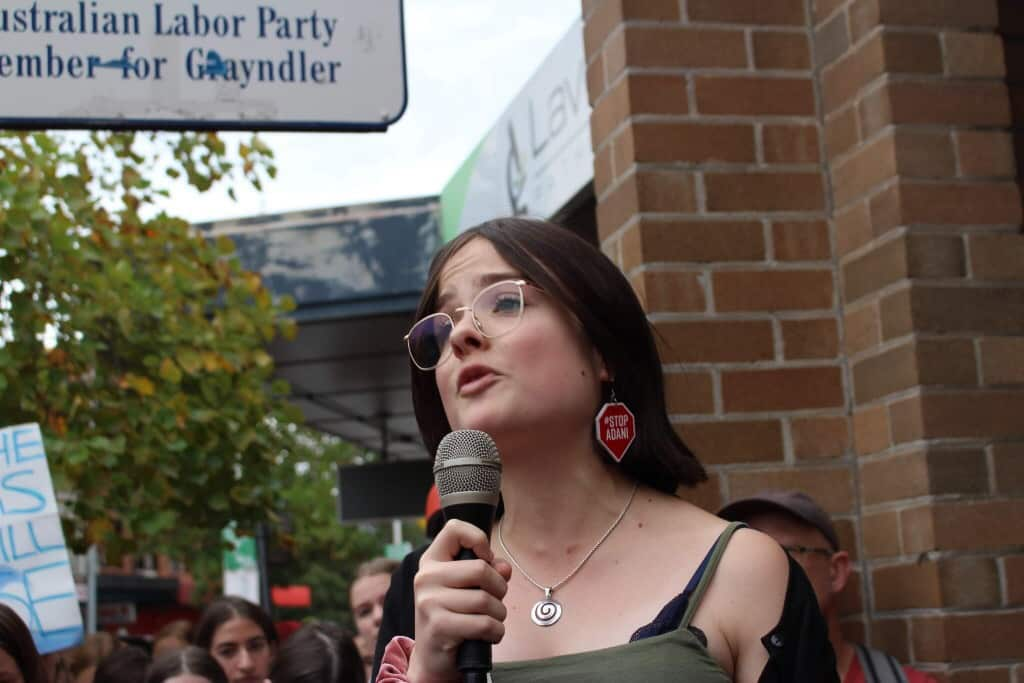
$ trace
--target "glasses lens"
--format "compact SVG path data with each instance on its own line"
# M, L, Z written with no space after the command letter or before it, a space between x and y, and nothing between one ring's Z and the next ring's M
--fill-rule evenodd
M452 321L446 314L434 314L424 318L415 324L410 331L408 338L408 349L413 360L421 369L428 370L434 368L440 363L447 349L452 329Z
M495 337L508 332L515 328L521 318L523 310L523 296L521 287L513 283L502 282L491 286L481 291L473 305L473 313L481 328L481 332L488 337Z

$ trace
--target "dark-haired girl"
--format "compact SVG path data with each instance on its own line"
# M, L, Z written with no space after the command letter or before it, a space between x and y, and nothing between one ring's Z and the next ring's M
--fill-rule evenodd
M223 670L217 662L207 651L195 646L186 647L168 652L156 658L151 665L146 675L145 683L227 683L227 679Z
M667 419L660 358L645 313L626 278L600 251L558 226L535 220L504 219L487 222L455 238L434 257L415 323L408 335L416 416L431 452L451 429L481 429L493 438L501 455L503 515L490 539L473 526L452 520L421 555L408 558L391 584L378 648L387 647L377 681L459 681L455 658L458 644L470 638L493 642L494 681L630 681L685 680L689 683L835 680L835 666L824 625L806 578L774 541L755 531L737 528L675 496L677 489L704 481L706 472ZM480 560L454 561L461 548L471 548Z
M208 651L224 670L229 683L263 683L269 674L277 648L278 637L270 616L258 606L239 597L228 596L219 598L205 609L196 626L194 642L198 646Z

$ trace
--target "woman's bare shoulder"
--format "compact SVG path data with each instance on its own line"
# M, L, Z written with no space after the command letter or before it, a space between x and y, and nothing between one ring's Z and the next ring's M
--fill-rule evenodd
M785 552L776 541L761 532L744 528L734 534L720 562L708 597L717 614L717 619L726 633L730 633L738 640L758 639L772 630L777 624L781 616L786 595L789 572L789 562Z

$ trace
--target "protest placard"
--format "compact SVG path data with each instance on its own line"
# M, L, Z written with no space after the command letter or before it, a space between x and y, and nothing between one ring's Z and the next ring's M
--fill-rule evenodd
M78 644L83 636L82 619L41 433L37 424L24 424L0 429L0 601L16 611L28 627L41 654L52 652Z

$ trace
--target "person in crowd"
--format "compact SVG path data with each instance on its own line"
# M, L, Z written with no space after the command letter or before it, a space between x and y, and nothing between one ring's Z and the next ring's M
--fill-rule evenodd
M94 683L138 683L143 680L151 660L149 654L140 648L132 645L125 645L113 651L98 663L93 679Z
M352 635L329 621L303 626L284 642L276 659L270 677L273 683L365 683L366 677L363 661Z
M838 676L843 683L936 683L935 679L908 666L900 666L896 659L886 653L846 640L840 627L840 598L851 574L849 553L841 549L838 536L829 515L809 496L803 492L788 490L784 491L765 491L750 497L734 501L720 510L719 514L723 519L742 522L772 537L800 564L809 579L827 623L830 641L836 654Z
M38 652L28 627L16 612L5 604L0 603L0 683L31 683L48 681L48 676L42 658Z
M152 654L154 661L168 653L180 650L189 645L192 626L190 621L183 619L178 619L163 626L154 636L152 646Z
M229 683L264 683L272 666L278 645L278 636L270 616L258 606L239 597L227 596L213 601L203 612L195 628L194 644L209 652L224 670Z
M91 634L86 635L82 643L72 650L66 655L67 667L74 683L92 683L98 663L120 646L119 642L111 633L104 631L98 631Z
M427 548L406 558L391 582L380 630L381 662L376 682L455 680L457 645L470 638L493 642L494 683L544 680L725 682L836 681L835 660L808 578L770 537L729 523L673 495L680 486L693 486L707 478L702 466L669 423L665 403L661 361L645 312L624 274L596 248L563 228L543 221L509 218L486 222L459 235L435 255L408 342L411 361L413 403L423 440L431 453L451 430L474 429L489 433L500 452L502 513L491 536L460 520L450 520ZM472 549L479 560L454 560L462 548Z
M228 683L223 669L207 651L199 647L186 645L185 647L169 650L154 659L146 674L145 683Z
M398 561L383 557L377 557L361 564L357 567L354 579L350 588L350 607L356 627L355 642L364 664L364 674L369 677L372 666L375 647L381 622L381 617L384 600L392 574L398 565Z

